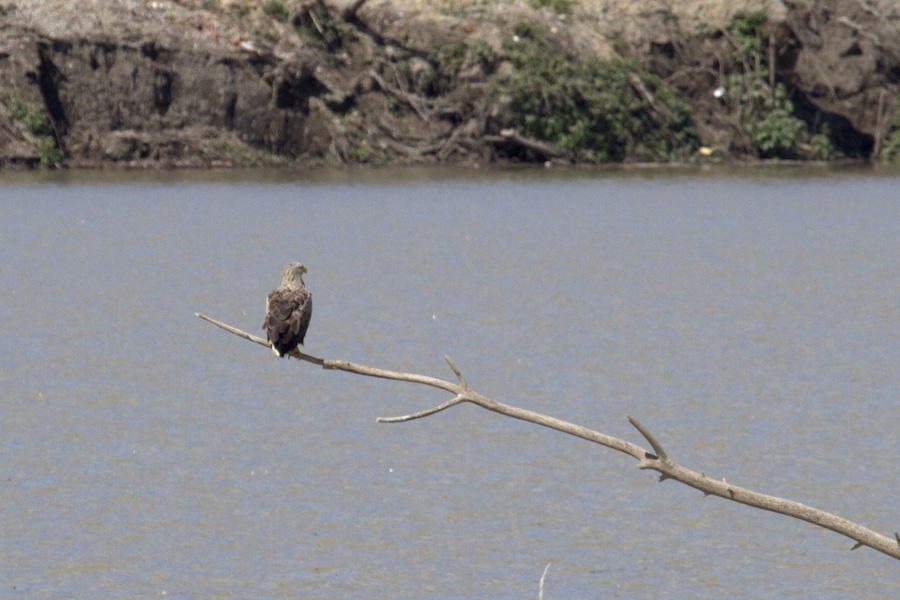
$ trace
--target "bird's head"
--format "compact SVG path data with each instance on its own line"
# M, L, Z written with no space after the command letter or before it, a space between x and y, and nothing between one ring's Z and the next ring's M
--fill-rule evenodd
M293 262L285 266L282 279L282 285L303 285L302 275L306 274L308 272L306 266L298 262Z

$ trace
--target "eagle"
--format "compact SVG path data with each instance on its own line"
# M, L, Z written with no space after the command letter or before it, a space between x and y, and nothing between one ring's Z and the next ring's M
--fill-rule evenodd
M267 331L267 339L271 342L274 355L280 358L286 356L300 344L304 344L304 338L310 323L312 311L312 298L301 277L309 271L302 263L293 262L284 267L281 285L267 294L266 313L263 329Z

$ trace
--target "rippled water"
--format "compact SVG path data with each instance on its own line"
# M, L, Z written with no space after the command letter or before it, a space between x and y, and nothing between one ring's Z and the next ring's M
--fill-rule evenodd
M293 174L263 172L113 176L101 173L0 181L0 596L31 598L117 597L466 599L534 597L547 562L544 598L880 598L900 580L898 562L811 525L714 499L636 469L632 458L467 405L407 424L376 424L375 417L409 413L450 399L436 390L329 371L283 359L193 317L199 311L259 335L265 294L277 284L285 262L305 261L316 307L306 346L310 354L453 379L442 357L450 354L477 392L644 444L625 416L637 416L682 464L731 482L827 509L891 536L900 526L900 402L900 179L860 175L815 177L802 170L759 174L460 172Z

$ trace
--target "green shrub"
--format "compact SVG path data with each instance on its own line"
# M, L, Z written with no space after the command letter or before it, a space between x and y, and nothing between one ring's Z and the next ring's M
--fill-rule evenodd
M498 91L512 98L514 125L525 135L554 143L578 159L602 161L621 161L628 160L655 161L687 158L698 145L698 138L690 119L690 107L657 77L642 70L634 63L626 61L573 60L554 48L530 24L515 28L524 36L506 49L514 68L513 74L501 84Z
M887 137L881 154L883 162L888 163L900 161L900 136L896 130Z
M363 140L349 149L349 158L353 163L362 164L368 164L373 158L372 152L367 144Z
M334 50L343 46L348 41L354 39L355 31L353 26L339 18L334 18L329 11L322 11L323 15L316 13L315 20L313 24L311 15L307 23L297 26L297 30L303 34L314 44L326 50Z
M8 109L13 120L23 123L33 135L43 135L49 132L50 128L49 121L42 107L38 105L26 103L13 92L3 91L0 95L0 103L4 104Z
M468 46L465 41L453 41L448 43L439 45L430 51L428 57L429 62L436 66L438 70L442 75L451 76L456 74L459 70L465 58L468 51Z
M766 11L761 11L747 12L738 14L733 20L729 30L735 42L740 50L745 53L759 53L762 49L762 43L760 35L760 31L762 27L767 21L768 17Z
M52 136L43 136L39 142L39 150L38 155L42 164L49 166L57 166L63 160L64 156L62 151L57 145L55 138Z
M281 22L287 22L289 15L288 9L287 9L283 0L270 0L262 7L265 13L275 20Z
M429 93L440 93L452 87L454 81L464 64L479 65L489 70L495 59L494 51L484 39L476 39L470 43L460 40L452 41L435 46L429 53L427 59L434 67L434 78L427 86Z
M792 115L792 104L788 101L782 101L776 98L769 98L764 103L764 117L748 126L752 141L762 157L783 157L791 155L806 138L805 123ZM778 90L783 92L783 87L779 86Z
M736 105L739 120L753 146L761 158L790 158L800 153L798 146L808 140L808 134L805 122L795 116L793 103L787 98L787 93L783 84L777 83L774 90L770 90L765 81L766 72L762 69L749 73L735 73L730 77L729 96Z
M26 111L22 118L22 121L34 135L42 135L48 133L50 129L49 121L46 116L42 108L35 106L30 106Z
M900 161L900 93L893 100L891 108L892 118L890 125L885 133L884 141L881 150L881 158L883 162L888 163L896 162Z
M781 158L830 156L833 152L828 135L819 135L813 139L810 135L806 123L794 115L794 106L788 97L787 89L780 81L772 88L769 82L770 66L766 62L761 30L767 19L764 10L739 14L728 29L737 47L736 52L741 65L740 70L731 74L728 80L728 97L736 113L738 120L754 150L762 158Z
M811 136L808 143L807 157L814 160L829 160L835 157L836 153L832 142L830 129L827 124L822 126L821 131Z
M474 63L482 65L489 65L493 63L495 59L495 55L493 49L488 42L483 39L477 39L469 45L469 53Z

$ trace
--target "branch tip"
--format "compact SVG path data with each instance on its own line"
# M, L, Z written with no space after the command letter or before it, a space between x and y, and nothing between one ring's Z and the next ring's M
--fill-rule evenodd
M448 364L454 373L456 375L460 385L463 389L468 391L470 389L467 384L463 376L460 371L453 362L450 358L449 355L445 355L445 360Z
M376 423L397 423L404 422L426 417L451 407L463 401L463 396L457 395L452 399L435 407L414 413L395 417L376 417Z
M548 571L552 563L548 563L543 572L540 579L539 584L539 593L538 600L543 600L543 591L545 579Z
M864 545L862 542L857 542L851 549L851 551L855 551L856 550Z
M656 453L657 456L660 461L668 461L668 457L666 452L652 434L636 419L629 415L627 417L629 421L641 434L648 442Z

